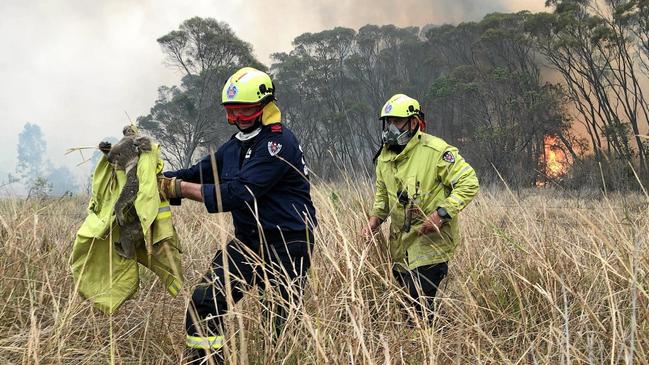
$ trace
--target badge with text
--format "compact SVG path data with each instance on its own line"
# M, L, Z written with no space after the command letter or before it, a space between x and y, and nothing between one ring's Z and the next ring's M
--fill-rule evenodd
M443 154L443 160L449 163L453 163L455 162L455 158L451 152L449 151L448 151Z
M277 155L280 151L282 147L281 143L269 141L271 142L268 142L268 151L271 156L273 156Z
M226 93L228 99L233 99L236 95L238 92L238 90L235 84L230 84L230 85L227 90Z

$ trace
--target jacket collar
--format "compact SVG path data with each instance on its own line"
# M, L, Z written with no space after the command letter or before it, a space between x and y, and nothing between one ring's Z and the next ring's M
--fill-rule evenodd
M246 141L251 139L255 137L261 132L262 128L261 126L256 129L255 130L248 133L244 133L241 131L236 134L235 133L235 138L236 138L241 141Z
M273 124L280 123L281 119L281 112L277 105L273 100L264 106L262 114L262 125L266 126Z

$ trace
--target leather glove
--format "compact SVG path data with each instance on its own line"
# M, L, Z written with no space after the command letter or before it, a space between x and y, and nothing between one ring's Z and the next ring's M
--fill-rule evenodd
M158 175L157 177L158 187L159 193L162 200L168 200L176 198L182 198L181 189L181 184L182 180L175 177L166 177L163 175Z
M109 142L101 141L103 142L100 142L98 147L100 151L104 153L104 154L108 154L110 151L112 147L112 144Z

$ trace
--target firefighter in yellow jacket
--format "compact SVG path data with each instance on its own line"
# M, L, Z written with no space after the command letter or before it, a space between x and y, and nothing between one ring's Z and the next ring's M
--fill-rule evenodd
M412 306L421 314L433 308L432 304L439 284L446 275L448 268L447 264L459 242L459 226L458 215L471 201L480 189L475 170L459 155L458 150L441 139L424 132L425 120L418 101L403 94L397 94L390 98L382 108L380 118L383 122L382 149L377 157L375 197L368 224L361 233L368 239L387 218L391 218L389 245L395 279L408 291L412 299Z

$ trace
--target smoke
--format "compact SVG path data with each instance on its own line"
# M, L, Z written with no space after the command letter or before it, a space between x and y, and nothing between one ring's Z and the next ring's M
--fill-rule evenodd
M60 196L66 193L75 193L79 191L79 186L75 181L74 176L72 172L68 167L63 166L61 167L57 167L52 169L46 177L47 181L51 186L51 193L55 196Z
M486 1L476 0L349 0L332 1L312 0L259 1L256 5L249 6L242 12L241 21L233 24L237 34L254 45L257 54L263 62L268 63L268 55L274 52L287 51L291 49L291 42L297 36L306 32L315 32L340 26L357 29L367 24L385 25L392 24L402 27L407 26L423 26L429 24L451 24L466 21L477 21L487 14L494 12L513 12L528 10L535 12L544 10L544 0L523 0L519 1L505 0Z
M333 2L323 0L251 1L233 1L195 0L184 2L169 0L122 0L100 1L66 0L36 1L4 0L0 2L0 44L4 45L0 57L0 79L3 83L0 93L0 171L13 171L17 161L16 146L21 128L27 121L39 124L47 141L47 156L56 165L66 165L82 182L89 173L88 163L77 168L78 155L64 156L67 148L98 144L102 136L119 136L122 126L129 123L125 111L133 118L146 114L154 103L158 86L177 84L180 78L178 71L165 66L163 55L155 39L175 29L185 20L193 16L210 17L229 23L238 36L253 45L257 57L268 65L270 53L290 51L292 39L305 32L316 32L340 25L356 29L366 24L394 24L398 26L450 23L480 19L484 14L495 11L543 10L544 0L531 1L425 0L344 0Z

